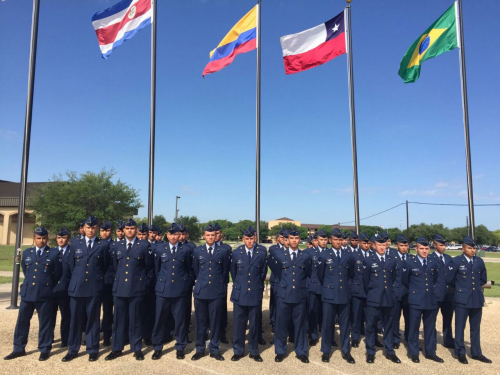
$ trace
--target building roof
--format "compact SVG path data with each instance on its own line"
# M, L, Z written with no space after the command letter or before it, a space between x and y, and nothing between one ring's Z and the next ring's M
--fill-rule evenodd
M285 217L281 217L283 218L276 219L276 221L293 221L295 220Z
M19 205L19 201L20 183L2 180L0 180L0 207L14 207ZM35 189L41 185L50 184L50 182L31 182L26 184L27 194L28 197Z

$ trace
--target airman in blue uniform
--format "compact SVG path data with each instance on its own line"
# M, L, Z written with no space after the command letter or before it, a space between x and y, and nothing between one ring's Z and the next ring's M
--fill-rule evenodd
M430 360L440 363L444 362L441 358L436 355L436 337L435 328L437 312L437 298L435 287L438 279L440 264L434 259L428 256L430 249L427 237L421 236L417 240L416 250L417 255L407 260L402 270L402 282L408 289L408 298L410 322L409 339L409 352L412 362L419 363L419 331L421 319L423 321L424 329L425 357Z
M462 256L454 257L449 265L446 274L446 281L448 285L455 288L454 298L455 312L455 353L462 364L467 364L466 351L464 343L464 332L467 320L469 318L470 332L470 347L472 359L487 363L493 362L482 354L480 342L480 329L482 314L482 308L484 304L484 296L482 287L487 281L487 274L484 262L481 258L475 256L476 246L474 239L469 236L465 236L463 242L462 248L463 252Z
M352 231L349 236L349 247L351 252L358 251L359 249L359 237L357 233L353 231Z
M34 230L34 237L35 247L24 250L22 255L21 266L23 270L24 278L20 291L21 300L16 327L14 334L14 351L3 359L10 360L26 355L25 348L27 343L31 319L35 310L37 311L39 323L38 347L41 353L39 357L40 362L49 359L54 333L51 322L52 316L51 312L53 292L54 285L56 285L62 273L62 265L60 259L59 251L58 251L47 246L48 234L47 230L41 226Z
M179 235L181 228L175 222L167 229L167 236L168 242L153 244L154 264L154 269L156 277L156 315L152 338L154 349L152 360L159 360L162 355L164 337L169 333L165 331L173 328L176 341L175 347L177 359L185 359L184 351L188 341L188 322L186 312L187 306L187 298L191 298L189 293L191 282L191 271L192 255L190 247L179 242ZM168 324L169 320L174 324Z
M226 297L223 302L223 307L221 327L220 338L221 343L228 344L229 342L226 336L227 320L228 313L227 304L227 285L229 282L229 273L226 282ZM232 247L222 242L222 238L223 236L222 229L218 223L219 222L214 223L215 234L216 238L215 237L216 244L220 247L225 247L229 251L230 257L232 253Z
M319 340L319 327L321 327L323 314L322 309L322 286L318 278L317 270L320 264L320 257L323 252L327 251L328 235L323 230L319 230L316 234L318 241L318 246L304 250L310 255L312 262L312 270L311 277L307 279L307 285L309 294L308 297L308 328L310 341L309 342L310 347L318 344Z
M155 322L156 303L155 286L155 272L154 267L151 267L146 277L147 278L146 289L147 290L144 301L144 305L146 306L143 319L143 339L146 346L152 346L152 335ZM147 229L147 239L150 244L150 253L152 256L156 241L155 237L158 231L157 227L155 225L151 225L145 229Z
M187 307L185 311L186 315L186 320L188 328L188 332L189 334L191 325L192 305L192 301L193 289L195 282L195 278L193 270L191 268L190 273L190 280L188 292L188 296L186 300L187 302ZM193 256L193 252L196 247L195 243L189 240L189 233L186 227L179 223L180 230L179 235L179 241L183 246L188 247L190 251L191 257ZM188 336L188 343L191 343L191 340Z
M102 297L102 311L103 313L101 325L101 331L103 334L103 346L110 346L110 342L112 334L113 316L113 302L112 287L114 280L115 272L114 267L112 262L109 262L108 268L104 277L104 291ZM114 246L114 242L112 238L112 224L108 221L103 221L100 226L100 237L102 241L108 241L110 248L110 255L112 256Z
M445 275L448 268L452 260L452 256L445 254L446 246L446 241L443 235L436 233L433 240L435 251L428 257L435 259L441 265L438 279L436 285L436 293L438 301L438 307L441 311L442 319L442 327L443 345L447 348L454 349L454 342L452 324L454 310L453 299L454 289L446 284Z
M272 327L272 332L275 333L276 311L276 302L277 280L275 275L271 267L271 273L269 281L271 285L271 291L269 307L270 319L270 323ZM270 246L269 251L269 259L274 252L284 248L284 238L288 236L287 230L281 229L276 237L277 243L274 245ZM270 343L273 344L274 340Z
M85 237L72 244L69 259L69 265L71 277L68 287L68 294L71 298L70 302L71 318L71 325L68 342L68 352L62 361L67 363L77 357L81 344L81 328L85 325L85 340L89 361L96 361L98 357L101 302L104 289L104 277L110 261L110 249L108 241L101 241L97 236L97 219L94 215L85 220Z
M207 224L204 233L206 244L196 247L193 252L193 270L196 278L196 282L193 291L194 296L196 328L196 352L191 359L196 361L205 355L205 337L207 329L207 322L210 326L210 342L209 347L210 357L220 361L225 359L220 353L220 337L223 309L223 301L226 297L227 283L230 265L231 255L229 249L224 246L218 246L215 242L215 229L211 224Z
M267 275L267 250L262 246L255 244L255 231L252 227L248 227L242 234L244 245L238 247L232 254L230 271L233 282L233 286L231 296L231 302L233 302L233 348L234 354L231 360L236 361L240 360L244 355L245 343L245 334L247 322L249 326L249 344L250 358L258 362L263 362L259 352L258 343L261 328L262 310L262 302L264 287L264 282Z
M70 245L72 244L76 244L77 242L85 237L85 233L84 228L85 224L85 220L82 220L82 221L79 226L79 233L73 237L72 237L70 241Z
M312 241L312 237L313 236L309 235L306 240L306 245L307 249L313 248L314 246Z
M381 235L374 239L376 253L364 260L364 273L363 277L365 290L367 296L366 319L365 337L367 357L367 363L374 363L375 357L375 349L377 322L381 316L384 331L383 336L386 357L394 363L401 363L400 359L396 355L393 346L393 329L392 331L394 301L395 299L393 285L396 274L397 263L395 259L389 255L386 255L386 241Z
M393 345L394 349L399 349L401 341L400 332L400 325L401 311L403 312L404 324L404 339L408 342L410 322L409 318L408 289L402 282L402 272L403 268L406 268L406 260L413 257L408 252L409 247L407 238L403 234L398 234L396 241L397 250L393 248L390 254L397 260L397 266L396 277L394 283L394 289L396 298L394 307L393 330Z
M71 318L70 305L70 298L68 295L68 287L70 278L69 259L70 246L68 245L70 237L69 231L65 228L61 228L56 236L56 241L58 245L57 250L59 251L62 267L62 275L60 279L54 287L53 291L52 308L52 330L55 329L57 314L58 309L61 315L60 331L61 337L61 347L67 347L69 335Z
M350 290L350 284L353 277L353 270L354 266L353 259L350 252L341 249L341 244L345 235L337 227L331 232L330 241L332 248L321 253L317 273L322 286L323 317L322 330L322 338L321 349L323 362L330 362L331 346L334 329L335 318L337 315L339 324L342 356L348 363L354 364L355 360L350 353L350 329L349 324L351 291Z
M143 360L144 356L142 352L142 337L144 310L144 302L147 289L147 276L153 266L153 258L149 241L137 239L137 223L132 219L128 219L125 223L125 239L115 244L113 252L113 262L115 269L115 278L113 286L113 294L115 310L113 325L112 351L104 360L113 360L121 355L127 338L126 325L128 319L128 335L131 350L137 360Z
M116 226L115 233L116 237L115 242L123 240L125 238L124 229L124 221L118 221L117 225Z
M162 229L159 227L157 227L157 232L155 238L156 243L160 243L163 242L163 235L164 237Z
M307 313L307 304L308 292L306 280L311 277L312 269L312 261L310 255L303 251L299 250L300 234L296 228L292 228L288 233L288 240L289 248L282 250L278 250L272 254L269 263L272 270L275 274L278 281L276 307L276 316L280 318L276 320L275 337L274 341L276 354L275 361L282 362L287 349L287 334L289 322L293 320L294 330L294 343L296 356L302 363L309 363L307 354L308 350L306 329Z
M341 247L340 249L347 252L350 252L351 250L348 244L348 236L346 232L341 232Z

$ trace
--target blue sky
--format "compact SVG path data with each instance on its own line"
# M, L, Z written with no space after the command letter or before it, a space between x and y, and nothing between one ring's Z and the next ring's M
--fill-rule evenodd
M234 221L254 217L255 161L255 51L237 57L232 65L203 79L201 74L210 53L229 30L256 2L249 0L163 0L158 5L157 105L156 164L154 212L173 220L176 194L180 196L180 215L197 215L201 221L222 217ZM354 68L361 218L408 200L439 203L467 203L464 139L457 49L424 63L419 82L405 85L397 74L401 58L413 41L452 4L450 0L394 1L352 1ZM116 0L43 1L41 5L29 176L29 181L47 181L54 173L96 171L104 167L116 169L116 177L140 190L141 200L147 206L150 103L150 26L113 52L109 60L102 60L90 20L93 13L111 6ZM285 76L279 38L320 24L342 11L346 2L337 0L262 0L262 130L261 219L270 220L285 216L307 223L330 223L353 221L352 166L345 54L318 68L290 76ZM474 193L475 203L500 203L500 155L498 151L500 108L500 50L496 47L499 28L500 1L464 2L464 15ZM0 147L2 151L0 179L19 181L26 100L32 1L5 0L0 3ZM410 206L410 223L441 222L450 227L464 226L468 207ZM405 210L403 206L361 223L389 227L405 225ZM499 229L499 207L476 208L476 223ZM138 214L147 215L144 207Z

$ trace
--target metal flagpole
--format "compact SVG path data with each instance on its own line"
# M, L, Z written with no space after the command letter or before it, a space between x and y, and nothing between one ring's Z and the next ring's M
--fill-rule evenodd
M351 27L351 9L349 5L345 7L344 16L346 35L346 39L348 70L349 101L350 113L351 137L353 165L353 182L354 202L355 220L356 232L359 236L360 229L359 208L358 180L357 163L356 132L355 119L354 87L353 76L352 36Z
M26 110L22 164L18 211L15 252L13 272L13 277L11 295L11 303L8 309L17 309L18 291L19 286L20 266L22 247L26 195L26 187L28 171L31 131L32 115L34 88L36 59L39 12L40 0L33 0L32 28L31 33L30 60L29 65L28 86Z
M261 0L258 0L257 9L257 33L256 37L257 53L257 63L256 102L256 202L255 213L256 221L257 243L260 243L260 122L261 114L260 110L261 72Z
M154 169L155 147L155 125L156 103L156 40L157 20L156 16L157 12L157 0L152 0L152 28L151 51L151 104L150 127L150 134L149 177L148 200L148 225L152 225L153 215L153 206L154 184Z
M473 191L472 173L471 164L470 138L469 131L468 101L467 94L466 68L465 61L464 38L463 28L462 5L462 0L456 0L455 3L456 18L457 38L458 46L460 50L460 54L459 58L460 64L461 84L463 115L465 140L466 164L468 196L468 203L470 223L470 229L471 237L475 239L475 219L474 214Z

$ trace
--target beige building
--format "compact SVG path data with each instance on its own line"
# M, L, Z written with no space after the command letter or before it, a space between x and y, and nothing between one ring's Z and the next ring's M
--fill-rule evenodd
M15 245L16 239L18 216L19 195L20 183L16 183L2 180L0 180L0 245ZM23 233L23 245L33 245L33 232L35 228L35 219L29 214L33 211L25 210ZM27 183L27 201L29 200L29 196L37 186L44 183Z

